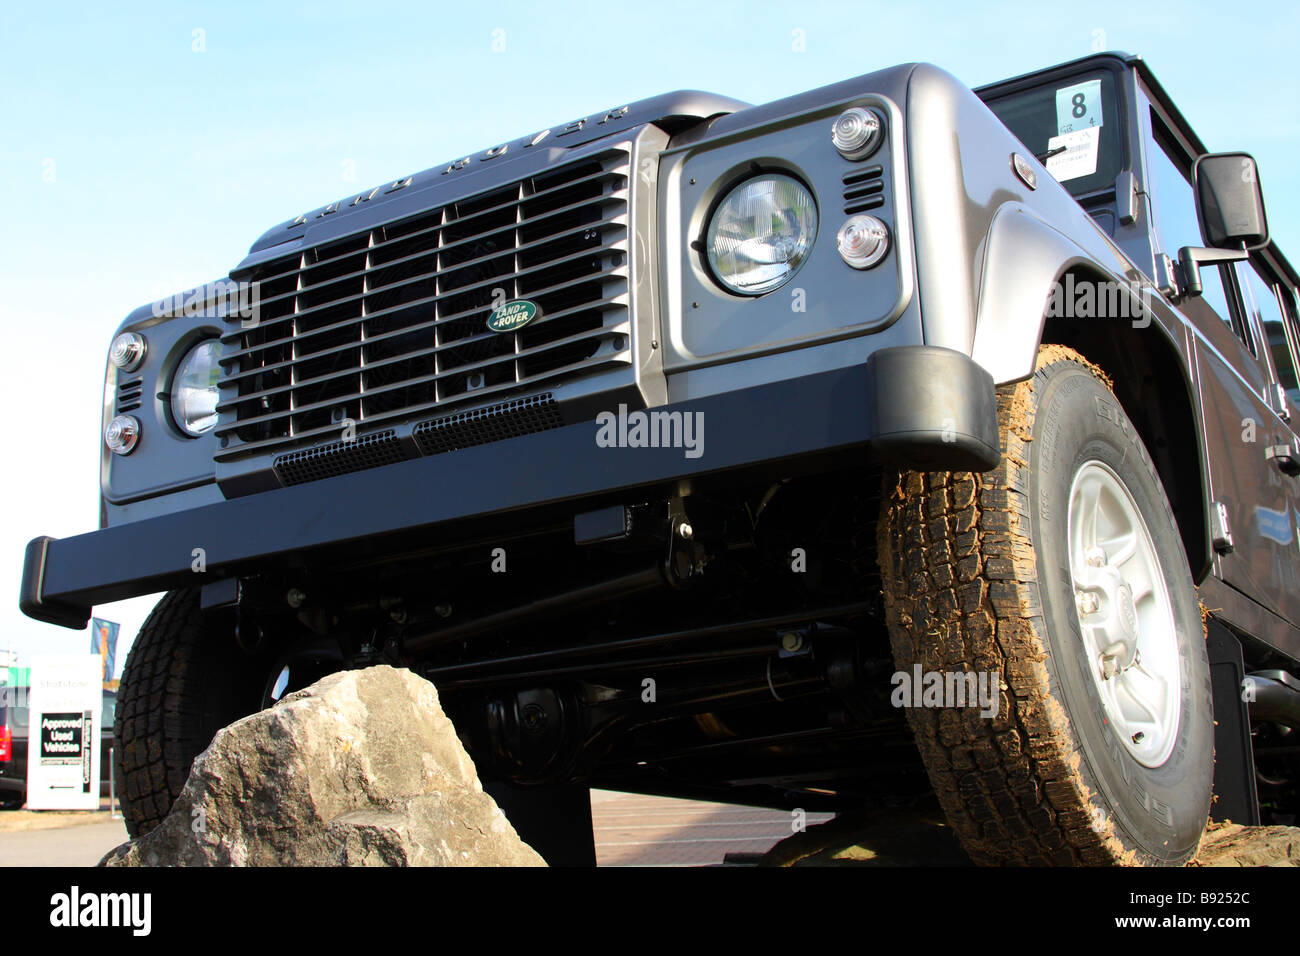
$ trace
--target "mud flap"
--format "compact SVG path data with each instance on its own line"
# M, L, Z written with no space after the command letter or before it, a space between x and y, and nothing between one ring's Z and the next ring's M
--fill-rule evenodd
M1238 824L1253 826L1259 825L1260 819L1250 732L1249 709L1242 692L1245 673L1241 645L1225 625L1212 617L1207 621L1207 646L1210 668L1215 721L1214 797L1209 818L1217 823L1228 820Z

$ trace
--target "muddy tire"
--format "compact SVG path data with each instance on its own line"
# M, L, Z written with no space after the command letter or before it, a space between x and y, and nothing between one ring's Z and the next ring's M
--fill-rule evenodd
M1210 807L1213 763L1213 718L1204 625L1174 517L1150 456L1099 370L1069 348L1044 346L1031 379L998 390L1003 462L989 473L886 474L878 542L892 650L901 673L971 671L995 674L1001 690L996 715L984 718L978 708L911 706L906 713L934 789L961 843L975 862L992 865L1096 864L1179 865L1195 853Z
M119 687L114 730L120 754L115 767L117 792L121 795L127 831L134 838L156 827L167 814L185 783L195 757L207 747L218 729L258 709L262 688L261 673L237 647L230 630L202 617L197 588L166 593L150 614L132 646Z

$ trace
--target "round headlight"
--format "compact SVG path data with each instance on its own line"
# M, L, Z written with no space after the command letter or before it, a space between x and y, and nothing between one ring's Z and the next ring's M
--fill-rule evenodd
M220 341L208 338L189 351L178 366L172 382L170 401L173 420L180 429L191 436L201 435L215 426L218 417L216 412L219 396L218 382L221 372L219 361L221 350Z
M764 174L746 181L732 189L714 211L706 231L706 246L708 262L714 276L727 290L746 295L758 295L775 289L792 277L809 253L818 227L816 205L808 189L792 177L780 174Z

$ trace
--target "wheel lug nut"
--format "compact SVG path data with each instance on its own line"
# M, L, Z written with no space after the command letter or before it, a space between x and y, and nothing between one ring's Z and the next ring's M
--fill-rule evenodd
M1143 740L1144 736L1143 732L1139 731L1132 735L1132 740L1134 744L1139 744Z
M1107 556L1103 549L1095 547L1087 550L1085 554L1085 559L1088 566L1093 567L1105 567L1108 561Z
M1089 592L1079 592L1077 595L1077 604L1080 614L1085 615L1094 613L1100 608L1100 602L1098 597L1095 593Z

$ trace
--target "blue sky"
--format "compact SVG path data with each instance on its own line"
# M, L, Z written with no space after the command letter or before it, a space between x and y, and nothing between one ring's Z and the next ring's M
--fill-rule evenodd
M565 3L307 3L135 4L127 11L97 4L8 5L0 15L0 184L3 194L0 323L14 357L2 384L9 427L0 529L0 581L16 594L24 543L37 534L71 535L96 527L99 412L105 349L119 320L136 305L226 274L266 227L344 195L567 120L675 88L704 89L759 103L900 62L928 59L973 86L1087 54L1097 45L1143 54L1211 149L1246 149L1258 159L1275 240L1300 264L1300 189L1294 157L1300 144L1300 75L1295 62L1300 9L1291 3L1089 3L1057 7L1023 3ZM12 601L0 608L0 645L31 653L82 650L89 637L27 620ZM142 599L96 610L122 623L125 646L153 601Z

